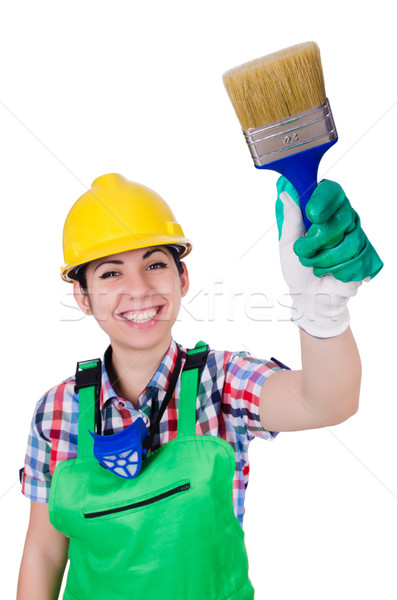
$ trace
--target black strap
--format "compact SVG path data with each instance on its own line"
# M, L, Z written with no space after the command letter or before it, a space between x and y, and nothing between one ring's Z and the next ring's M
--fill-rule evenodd
M201 374L206 364L208 356L210 349L208 345L203 342L198 342L195 348L187 351L186 361L184 366L183 371L187 371L195 369L197 370L197 388L196 392L197 394L200 382Z
M184 367L184 371L197 368L200 375L206 364L209 351L209 346L205 344L204 345L188 351Z
M177 355L175 365L172 371L170 379L167 388L166 394L161 404L160 409L154 422L150 424L150 431L149 435L143 442L143 449L149 450L153 444L154 436L159 425L166 408L170 401L173 395L180 372L181 368L181 352L178 346L177 348Z
M101 435L101 429L102 425L101 421L100 404L101 379L102 377L102 360L99 358L87 361L81 361L77 363L75 378L75 385L74 390L77 394L81 388L90 387L94 387L95 391L95 432ZM84 368L86 364L89 368Z
M149 450L152 446L155 433L156 432L166 408L173 395L180 372L181 368L181 353L178 346L178 353L176 361L167 389L166 395L162 403L158 414L154 422L150 426L150 433L143 443L143 448ZM194 350L188 350L185 363L183 369L185 371L193 369L197 369L198 373L197 379L199 384L201 373L206 364L209 351L209 346L200 342Z
M292 370L290 368L280 361L274 357L270 357L272 358L270 360L274 362L279 366L284 369L288 370Z

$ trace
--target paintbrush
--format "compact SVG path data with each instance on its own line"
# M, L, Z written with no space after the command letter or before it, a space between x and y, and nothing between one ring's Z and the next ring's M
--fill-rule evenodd
M283 175L294 185L298 193L306 229L312 224L306 215L306 205L317 183L318 166L323 155L337 140L337 134L329 102L326 95L319 47L313 41L290 47L244 64L226 72L223 77L224 84L241 125L255 165L258 169L271 169Z

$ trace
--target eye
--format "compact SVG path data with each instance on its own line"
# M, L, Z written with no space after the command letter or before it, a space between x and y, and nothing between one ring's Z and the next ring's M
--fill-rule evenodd
M167 264L163 262L159 261L152 264L147 267L147 270L161 269L167 267Z
M119 272L115 271L106 271L106 272L99 276L99 278L104 279L110 278L115 276L119 275Z

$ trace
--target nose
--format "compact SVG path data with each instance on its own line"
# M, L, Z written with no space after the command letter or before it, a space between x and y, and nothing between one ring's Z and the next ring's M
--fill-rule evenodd
M138 270L128 274L125 278L123 287L120 293L122 297L135 300L142 300L155 293L155 291L149 279L144 272Z

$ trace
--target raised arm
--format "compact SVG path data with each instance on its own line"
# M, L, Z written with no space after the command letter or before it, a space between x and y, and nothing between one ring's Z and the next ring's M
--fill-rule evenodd
M353 415L358 409L359 394L361 377L361 362L351 330L348 328L345 332L336 337L325 339L315 338L300 329L302 358L302 371L278 371L269 377L262 389L260 400L260 417L262 426L269 431L289 431L323 427L338 424Z
M362 229L358 215L352 208L341 187L332 181L322 181L314 192L307 206L308 215L313 224L306 236L301 216L298 197L292 185L283 177L278 182L279 197L276 207L280 239L280 250L282 270L292 297L291 319L300 327L302 371L283 371L274 373L265 383L262 389L260 401L260 417L262 425L270 431L298 430L333 425L345 420L357 412L361 377L361 364L359 354L349 324L348 299L355 294L363 281L373 277L382 269L383 264Z

